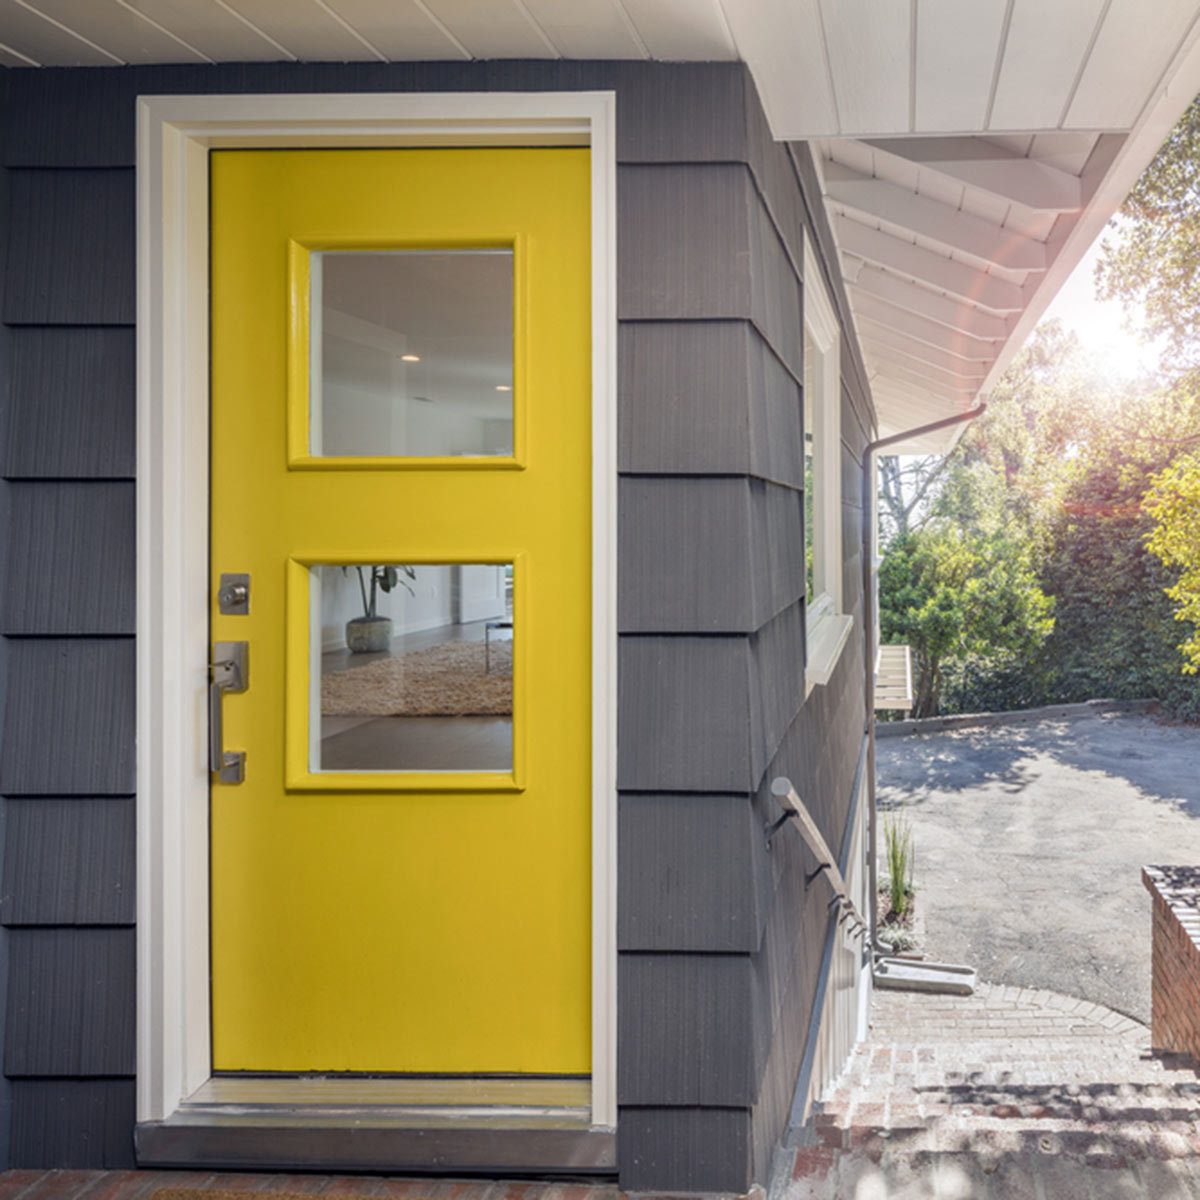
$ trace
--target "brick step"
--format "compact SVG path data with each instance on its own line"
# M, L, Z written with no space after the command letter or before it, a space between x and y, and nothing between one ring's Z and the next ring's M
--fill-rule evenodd
M968 1122L957 1119L940 1120L931 1124L885 1129L860 1126L822 1130L821 1147L832 1151L863 1151L876 1160L882 1153L913 1155L937 1153L1022 1155L1027 1154L1069 1154L1076 1157L1111 1158L1122 1154L1140 1157L1179 1158L1200 1156L1200 1127L1190 1121L1116 1121L1100 1123L1037 1121L1008 1121L973 1118Z
M1200 1105L1200 1080L1136 1082L1123 1079L1089 1082L1066 1079L1047 1083L1030 1084L1014 1080L961 1083L941 1082L927 1086L892 1086L887 1093L892 1104L911 1103L921 1100L946 1104L995 1103L1038 1105L1053 1102L1066 1105L1117 1104L1160 1101L1177 1101L1195 1106ZM860 1103L871 1094L862 1089L845 1090L841 1086L819 1106L821 1112L843 1110L856 1098Z
M1061 1083L1042 1086L1009 1085L933 1087L926 1089L894 1088L884 1097L866 1091L838 1092L821 1106L814 1119L818 1135L830 1145L845 1146L847 1135L859 1131L898 1131L932 1129L948 1124L961 1127L969 1121L976 1128L1099 1128L1153 1122L1158 1129L1179 1125L1181 1133L1196 1129L1200 1118L1200 1082L1194 1079L1186 1083L1116 1083L1094 1084Z
M1011 1148L986 1147L975 1150L916 1150L883 1144L866 1146L853 1155L819 1146L797 1151L789 1175L777 1189L778 1200L829 1200L855 1196L886 1200L931 1196L999 1200L1032 1200L1036 1197L1119 1197L1181 1200L1196 1193L1196 1161L1193 1152L1174 1152L1149 1137L1117 1144L1066 1144L1045 1151L1039 1142L1024 1142Z

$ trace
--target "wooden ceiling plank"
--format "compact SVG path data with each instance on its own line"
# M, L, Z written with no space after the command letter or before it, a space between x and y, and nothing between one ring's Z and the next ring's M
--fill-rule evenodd
M1153 20L1148 20L1146 0L1112 0L1063 122L1070 128L1097 129L1123 129L1131 127L1150 93L1198 17L1195 0L1153 0Z
M920 0L917 11L915 103L916 129L927 131L950 131L984 128L993 74L1008 0Z
M1107 0L1014 0L989 126L998 131L1031 131L1056 129Z
M977 338L959 327L953 327L931 319L918 310L908 307L900 307L853 286L849 291L856 314L908 336L941 348L967 362L986 363L993 361L1003 341Z
M951 138L875 139L866 143L880 153L908 162L999 198L1035 210L1056 213L1078 211L1083 203L1079 177L1043 163L1003 151L981 138Z
M1047 264L1045 245L999 227L990 222L961 212L884 181L863 176L836 163L826 163L825 184L827 195L844 206L864 215L906 228L950 249L1015 270L1044 270Z
M199 7L191 0L124 0L125 6L135 10L181 39L215 62L269 61L281 59L282 53L277 46L226 9L215 5Z
M282 5L276 0L221 0L224 5L238 14L273 42L298 59L306 61L378 61L379 55L353 34L331 13L310 0L290 0Z
M25 56L0 42L0 65L7 67L37 67L37 62Z
M616 0L574 0L570 5L558 0L523 0L524 6L558 48L564 57L581 59L588 58L625 60L645 58L645 50Z
M666 60L731 61L738 59L738 52L718 0L623 0L624 8L652 58ZM775 26L769 15L759 12L757 18L773 36Z
M977 385L984 378L994 358L971 361L943 348L945 344L951 344L949 339L937 344L926 338L918 338L889 324L872 320L855 309L856 325L863 345L889 350L945 372L948 378L960 381L965 386Z
M842 132L910 131L909 110L911 54L911 6L902 0L821 0L821 13Z
M931 392L919 385L907 383L881 373L875 373L870 380L873 394L878 398L884 396L888 398L889 404L897 408L903 406L914 409L952 406L956 408L965 403L961 398L950 399Z
M12 0L0 0L0 37L12 50L42 66L110 66L123 62L118 56L88 42L44 17Z
M533 19L513 0L424 0L424 4L437 20L477 59L510 58L551 59L561 57L561 52Z
M323 0L325 6L348 24L389 61L460 60L469 56L458 41L419 5L409 0Z
M934 392L942 397L966 404L970 402L981 386L978 381L963 381L939 370L936 366L904 354L886 346L877 345L867 361L876 365L881 371L895 373Z
M36 10L126 63L192 63L208 61L208 57L183 41L164 32L156 24L113 0L27 0Z
M989 340L1007 340L1012 330L1012 322L965 303L958 299L932 291L868 264L864 262L849 281L860 291L909 309L941 324L965 331L972 336Z
M721 0L741 57L752 66L755 81L772 129L777 138L789 140L837 134L839 126L822 39L812 35L819 27L818 0Z
M958 262L844 216L834 216L833 223L838 243L843 251L860 257L874 264L924 282L997 313L1013 313L1023 310L1026 297L1020 286L989 275L963 263Z

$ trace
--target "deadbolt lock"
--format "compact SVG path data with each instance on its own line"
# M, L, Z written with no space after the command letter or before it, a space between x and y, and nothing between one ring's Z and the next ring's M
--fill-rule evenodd
M220 578L220 585L218 593L218 602L219 610L222 615L245 615L249 614L250 576L245 573L223 573Z

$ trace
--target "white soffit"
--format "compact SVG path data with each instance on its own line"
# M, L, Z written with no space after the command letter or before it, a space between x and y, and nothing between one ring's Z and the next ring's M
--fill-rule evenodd
M1200 0L703 0L0 0L0 65L17 66L276 60L375 61L546 58L744 60L753 74L776 139L813 141L883 435L962 410L990 388L1200 87ZM947 450L962 430L960 426L912 444L913 450Z
M1067 129L1066 115L1075 109L1080 78L1062 104L1059 129L813 139L813 148L883 437L960 412L984 399L1066 279L1094 241L1200 87L1200 41L1195 25L1144 95L1134 121L1113 127L1116 111L1110 104L1106 129ZM900 453L945 453L963 432L961 424L898 445ZM1143 62L1146 47L1129 31L1131 61ZM1114 90L1127 95L1127 79L1112 65ZM1091 40L1091 54L1105 42L1102 27ZM1115 0L1104 10L1110 20L1122 10Z
M1200 87L1200 0L848 0L722 0L739 50L753 72L777 138L812 142L883 437L963 411L986 395ZM965 428L961 424L899 445L900 453L944 453Z
M720 0L0 0L0 66L69 66L222 61L396 61L551 58L594 59L736 60L739 56Z

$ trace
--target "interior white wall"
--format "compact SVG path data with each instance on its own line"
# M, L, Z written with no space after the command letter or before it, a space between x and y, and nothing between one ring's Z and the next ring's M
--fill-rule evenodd
M454 623L454 567L446 565L415 566L416 579L409 581L416 595L411 595L400 585L390 593L379 592L377 598L377 614L393 619L395 634L412 633ZM353 618L364 615L358 579L352 568L344 572L339 566L322 566L317 568L321 578L321 639L323 652L345 649L345 623Z
M334 335L327 328L323 340L323 379L321 389L322 454L333 456L370 453L401 455L500 454L511 453L513 429L511 420L483 419L458 408L415 398L413 370L400 359L397 352Z
M504 567L481 564L465 564L457 568L458 574L459 592L458 620L468 622L498 618L506 615Z

